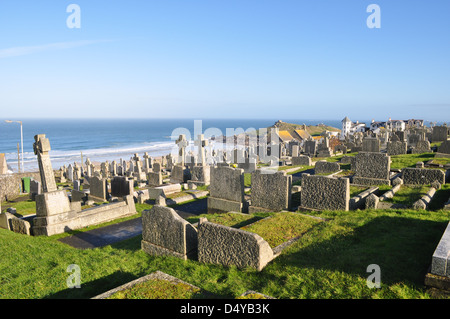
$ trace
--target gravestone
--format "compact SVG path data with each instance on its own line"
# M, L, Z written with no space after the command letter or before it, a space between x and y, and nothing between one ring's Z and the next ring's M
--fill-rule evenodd
M142 250L151 255L169 255L181 258L186 260L196 255L198 246L197 235L197 230L188 222L179 216L172 208L156 205L150 210L146 210L142 212L142 225L143 227L141 244Z
M316 156L319 157L330 157L332 156L332 152L330 147L329 146L329 140L327 136L326 135L323 139L322 143L319 144L317 149L317 153Z
M41 184L40 182L33 179L31 179L30 182L30 194L29 192L30 198L31 200L35 201L36 194L37 195L38 195L42 193L42 189Z
M133 183L134 185L133 180L128 180L128 178L124 176L115 176L111 181L111 196L116 197L122 197L130 195L133 195L134 190Z
M239 268L251 267L261 271L274 257L273 251L267 242L257 234L246 231L208 222L205 218L201 218L198 227L198 261L202 263L217 264L228 266L234 265Z
M191 182L195 182L196 184L203 185L209 185L210 183L210 166L205 165L203 166L194 166L191 171Z
M421 140L416 143L416 145L411 151L412 154L417 154L430 153L432 152L430 142L426 140Z
M162 177L162 173L160 172L149 172L147 175L147 182L149 186L159 186L163 184Z
M315 156L317 148L317 142L314 140L306 140L304 143L304 154L309 155L307 156L313 157Z
M152 167L153 172L156 173L161 173L162 169L161 171L161 164L159 162L155 162Z
M301 155L302 156L293 157L291 158L291 162L293 166L303 165L308 166L312 166L312 161L310 157L309 156Z
M437 180L441 185L445 183L445 174L442 170L438 169L416 168L408 168L410 167L402 169L402 177L404 184L409 185L430 185Z
M186 136L183 134L182 133L176 141L176 145L177 144L179 149L177 163L178 164L183 167L185 166L185 150L188 145L189 147L189 143L186 139Z
M362 143L362 152L376 152L374 153L380 152L381 144L380 146L380 141L379 139L375 137L376 138L368 137L364 137Z
M441 144L438 148L438 150L435 156L436 157L450 157L450 141L445 141L441 143Z
M390 156L396 155L400 155L407 154L407 144L406 142L398 141L391 141L387 143L387 154Z
M89 158L87 158L85 163L86 167L86 175L87 177L91 177L93 174L93 173L91 165L92 164Z
M8 170L7 164L6 160L5 155L4 153L0 153L0 175L7 174Z
M363 152L359 152L354 158L352 165L352 170L355 172L352 183L362 185L390 185L390 157L385 154L379 153Z
M183 167L185 166L178 165L174 165L172 168L171 174L170 177L170 182L173 183L183 183L187 181L188 179L188 170Z
M50 159L49 152L51 150L49 141L44 134L34 136L35 142L33 145L34 152L37 156L43 192L51 192L57 190L56 183L53 170Z
M286 172L279 171L275 173L265 173L262 169L258 169L251 174L251 206L249 206L249 213L252 213L262 211L268 211L275 212L283 210L289 210L291 205L292 175L287 175Z
M144 159L144 164L143 169L147 175L149 173L151 168L152 168L153 162L152 158L148 155L148 152L145 152L143 157Z
M208 212L212 213L217 212L230 212L228 211L242 212L246 210L244 206L244 172L242 169L238 169L222 166L220 167L211 167L210 174L210 185L209 187L210 195L207 199Z
M322 161L317 161L315 164L315 173L316 175L321 174L328 174L335 173L339 171L340 171L340 167L339 163L335 162L328 162L324 160L320 160Z
M107 183L106 179L93 176L95 177L90 178L90 195L106 201L108 197L107 187Z
M349 179L345 178L335 178L326 176L322 176L303 174L301 188L301 208L320 210L342 210L349 211L350 191L350 186Z
M436 142L447 141L448 133L448 127L446 126L434 126L432 132L432 136L431 140L432 142Z
M296 157L299 156L300 150L300 148L298 144L294 144L293 146L292 144L291 155L292 157Z

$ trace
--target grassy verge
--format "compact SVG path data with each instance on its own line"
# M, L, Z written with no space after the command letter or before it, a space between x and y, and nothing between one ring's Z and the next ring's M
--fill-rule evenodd
M235 298L250 289L278 298L349 298L356 299L379 298L431 298L423 286L423 280L431 261L431 257L450 219L450 212L444 211L378 210L344 212L338 211L313 213L330 220L312 228L260 272L250 268L240 269L200 263L194 260L183 261L174 257L150 256L140 249L141 235L113 245L94 249L78 250L60 242L54 237L30 237L0 229L0 298L89 298L155 271L160 270L205 290L226 298ZM370 263L381 266L381 289L369 289L365 283L369 274L365 271ZM65 283L70 274L66 270L70 264L79 264L81 272L81 289L69 289Z
M430 186L410 186L402 185L400 189L395 193L394 197L390 199L386 199L387 202L391 202L395 204L400 204L405 206L408 207L412 206L413 203L418 200L427 193L427 192L430 188Z

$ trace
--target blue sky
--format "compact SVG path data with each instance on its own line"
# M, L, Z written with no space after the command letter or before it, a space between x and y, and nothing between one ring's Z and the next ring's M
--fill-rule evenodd
M165 117L206 118L341 119L347 115L351 120L420 118L427 120L450 121L450 1L434 0L359 1L313 0L219 0L61 1L1 0L0 5L0 105L2 118L117 117ZM66 26L67 6L73 3L81 7L81 29L71 29ZM377 3L381 9L381 29L369 29L366 24L368 4Z

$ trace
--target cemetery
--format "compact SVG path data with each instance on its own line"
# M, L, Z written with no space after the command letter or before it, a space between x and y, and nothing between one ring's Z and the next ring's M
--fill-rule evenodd
M0 272L0 298L147 298L151 299L232 298L266 298L289 299L313 298L447 298L450 294L448 259L450 243L448 227L450 219L450 148L447 144L448 130L442 127L389 134L354 134L341 139L325 130L319 133L302 126L291 126L278 121L274 127L283 130L279 145L271 144L238 148L228 154L210 150L208 141L201 133L193 141L194 151L189 151L190 141L182 134L174 142L178 153L156 158L135 153L132 158L100 163L69 163L58 170L52 169L49 139L43 134L36 135L33 146L40 171L28 176L1 175L0 242L0 257L4 271ZM81 289L73 289L66 286L67 266L77 264L82 272ZM382 271L381 287L374 289L367 286L367 265L378 264ZM30 178L27 192L23 186L19 194L13 192L25 178ZM260 149L279 156L265 161Z

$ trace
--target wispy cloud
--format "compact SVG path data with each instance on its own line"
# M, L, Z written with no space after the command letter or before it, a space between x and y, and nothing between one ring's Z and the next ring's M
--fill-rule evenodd
M13 48L0 49L0 58L7 58L28 55L47 51L62 50L68 49L90 45L95 44L106 42L110 42L113 40L86 40L82 41L61 42L39 45L33 46L11 47Z

